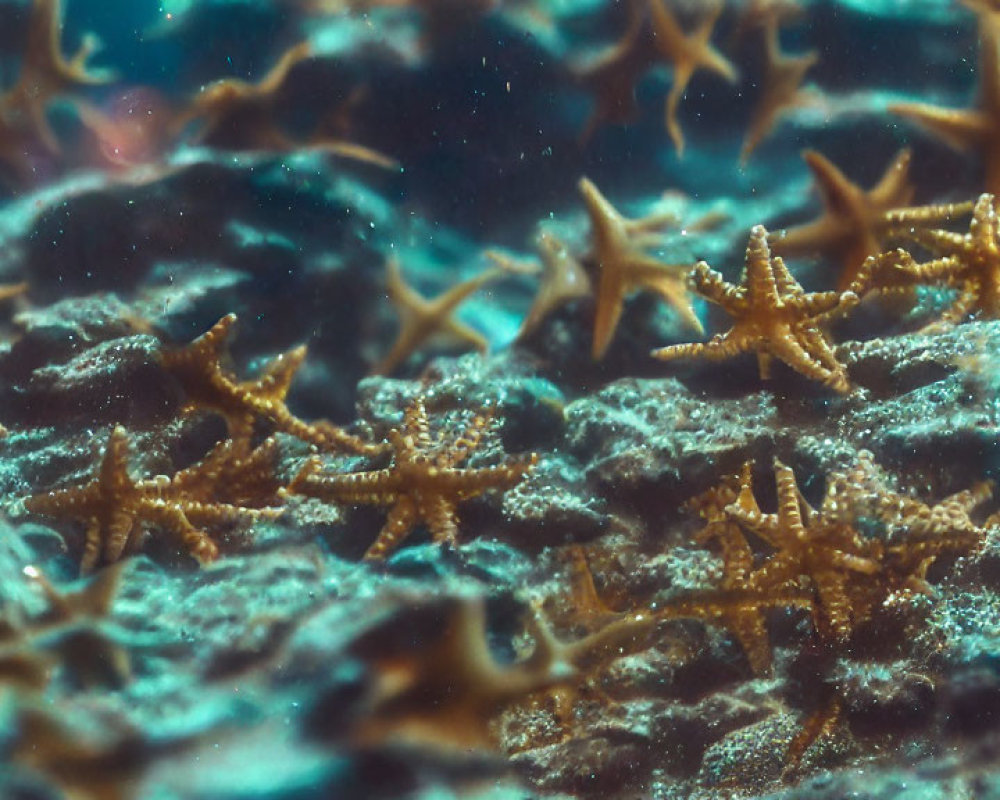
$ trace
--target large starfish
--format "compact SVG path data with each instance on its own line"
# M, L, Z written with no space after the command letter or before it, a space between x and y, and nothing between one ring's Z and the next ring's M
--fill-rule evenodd
M849 385L845 368L837 361L823 328L827 322L857 304L859 297L854 291L806 293L790 273L780 257L772 256L768 246L766 229L758 224L751 232L740 286L732 285L703 261L695 265L690 279L698 292L727 311L734 319L732 328L724 334L716 334L708 342L673 345L653 351L655 357L666 360L688 357L701 357L710 360L723 360L747 351L757 352L761 379L769 378L771 361L775 356L800 373L839 392L847 392Z
M981 157L985 174L983 188L992 194L1000 194L1000 16L995 8L976 5L972 8L978 12L980 42L978 71L979 79L979 99L977 108L964 109L948 108L924 103L906 102L889 104L889 110L911 120L956 150L974 153Z
M169 479L154 478L142 480L133 479L128 470L128 436L124 428L116 426L112 431L95 478L86 485L33 495L25 499L25 507L29 512L58 517L68 517L86 521L86 531L81 571L88 574L99 562L114 563L139 546L145 525L161 528L176 537L183 548L202 564L213 561L218 556L218 547L205 531L204 526L215 526L275 517L281 511L277 509L249 509L228 504L191 499L172 485Z
M224 369L222 364L229 335L237 320L236 314L228 314L220 319L211 329L184 347L164 350L159 356L162 367L178 381L187 399L181 412L189 413L200 410L214 411L225 419L231 439L248 444L256 421L265 421L278 430L325 449L345 449L357 452L371 452L376 449L326 421L307 423L291 413L285 402L294 375L306 357L306 346L299 346L273 359L256 380L239 381Z
M594 359L602 358L610 344L622 312L626 296L637 290L653 291L675 309L685 323L701 334L703 329L690 303L685 281L690 266L667 264L645 253L644 248L655 238L653 234L675 219L670 215L654 215L635 220L627 219L618 212L590 180L582 178L579 185L590 220L594 259L599 273L597 290L592 353Z
M459 466L477 447L490 420L489 416L477 415L467 430L452 440L432 439L427 411L422 398L417 398L405 410L402 428L391 430L388 438L394 456L392 465L384 469L344 474L322 474L322 465L317 457L311 458L288 487L288 492L343 503L389 506L388 517L376 540L365 553L366 560L381 560L401 542L420 521L426 523L435 542L453 546L457 544L458 532L457 504L491 489L507 490L517 484L530 471L537 459L535 454L490 467L464 468Z
M881 240L892 224L887 217L888 212L911 203L913 190L907 178L911 157L909 149L902 149L877 183L871 190L865 190L849 180L839 168L817 151L807 150L803 156L812 173L824 207L823 214L815 221L799 225L773 236L771 242L774 252L782 256L813 255L822 254L838 258L842 267L837 286L842 291L847 291L859 276L866 258L880 253Z

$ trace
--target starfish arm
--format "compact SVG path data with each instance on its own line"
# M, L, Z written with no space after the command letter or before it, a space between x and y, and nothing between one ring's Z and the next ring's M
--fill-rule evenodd
M433 482L435 493L466 499L471 498L491 489L508 489L520 482L525 475L532 469L537 461L537 454L531 454L527 459L511 461L503 464L473 469L460 469L450 468L437 471L429 480Z
M120 560L127 547L134 532L136 523L135 514L126 510L119 510L112 513L100 534L103 534L103 558L106 563L114 563ZM91 553L90 540L91 532L88 528L88 538L83 562L89 571L94 562Z
M438 467L455 467L464 461L473 452L478 448L484 433L492 422L493 414L477 414L461 434L457 437L444 449L438 454L435 460Z
M407 496L400 496L390 509L387 519L376 540L368 549L363 558L368 561L383 560L387 554L396 548L399 544L411 531L417 520L417 507L413 499Z
M846 381L845 368L837 359L834 351L824 333L816 328L805 328L797 331L797 336L801 339L804 349L828 370L832 374L841 377Z
M965 202L946 204L936 204L912 207L890 209L884 214L883 221L890 229L896 227L903 229L909 226L915 227L922 226L932 223L946 223L973 211L974 204L971 200Z
M311 48L308 42L301 42L287 49L279 60L254 88L256 94L267 96L275 94L281 87L291 71L295 66L311 57L312 53Z
M695 313L690 301L683 275L688 270L684 266L670 267L671 271L662 269L665 265L660 265L659 274L646 274L639 278L643 288L659 295L668 305L674 309L685 325L699 334L703 334L704 330L700 321ZM684 270L680 275L672 274L672 270Z
M87 522L85 534L84 548L80 567L81 575L89 575L97 565L101 557L102 533L103 527L98 517L91 517Z
M980 253L994 255L994 261L1000 261L1000 254L998 254L998 216L996 212L994 195L985 192L978 199L974 208L969 231L970 245Z
M349 504L363 504L367 503L383 505L396 501L400 489L398 476L389 468L382 470L333 475L298 475L289 488L289 492L323 500Z
M653 350L651 355L656 358L665 361L690 358L704 358L711 361L718 361L727 359L739 354L750 348L750 344L739 337L731 335L732 331L723 334L716 334L706 342L671 345Z
M602 269L599 284L595 313L591 352L593 360L600 360L605 354L613 337L622 313L624 305L624 293L619 276L606 269Z
M744 313L747 306L745 290L726 281L722 274L713 269L703 260L694 265L689 275L689 282L694 290L706 299L718 305L734 317L738 317Z
M450 547L456 547L458 539L458 519L454 503L442 495L432 494L421 498L418 504L418 515L425 521L435 543Z
M103 504L101 488L97 481L82 487L74 487L46 492L29 496L24 501L24 506L29 512L56 517L87 517L97 513Z
M843 241L844 229L829 217L825 216L811 222L805 223L783 230L771 233L769 241L773 251L787 257L811 255L815 253L834 250Z
M863 620L854 620L852 612L853 605L847 587L847 578L842 574L827 570L810 576L818 598L814 621L821 636L825 638L832 638L843 641L849 637L855 625Z
M751 230L745 255L744 283L746 287L746 298L748 307L764 315L777 308L783 299L779 296L779 277L784 284L790 282L797 286L786 273L783 261L772 257L768 242L768 233L764 225L755 225Z
M767 340L766 350L804 376L822 383L837 392L844 393L850 389L844 368L830 369L812 352L803 346L803 342L790 331ZM824 343L823 348L829 347Z
M867 193L869 204L875 208L882 209L894 206L905 205L912 201L913 190L909 183L909 172L912 159L912 151L908 148L902 148L887 168L878 183Z
M154 524L175 536L188 553L203 565L214 561L218 556L218 547L205 533L194 526L180 506L164 503L143 504L142 515Z
M799 489L792 469L775 457L774 462L775 481L778 499L778 513L779 523L785 530L790 538L803 543L808 537L802 520Z
M860 300L859 295L853 291L828 291L803 294L797 299L797 308L808 326L817 327L845 314L857 305Z
M991 122L984 113L978 111L943 108L929 104L917 103L893 103L888 106L888 110L914 122L942 140L952 148L958 150L975 150L988 138L993 127Z

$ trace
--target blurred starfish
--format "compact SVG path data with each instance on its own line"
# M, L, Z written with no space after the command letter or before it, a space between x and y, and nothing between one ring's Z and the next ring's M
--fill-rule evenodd
M690 303L685 281L689 266L663 263L642 251L656 238L654 234L677 220L672 214L657 214L637 219L627 219L618 212L589 179L582 178L579 185L590 221L594 260L597 266L598 274L592 355L596 361L603 357L613 337L623 309L626 296L637 290L651 291L657 294L675 310L685 324L701 334L703 329Z
M751 232L740 286L729 283L705 262L697 263L691 272L691 281L698 292L727 311L734 319L732 328L724 334L716 334L708 342L673 345L653 351L654 356L663 360L692 357L723 360L746 351L756 351L762 380L769 377L772 357L777 357L798 372L839 392L847 392L849 385L845 368L837 361L823 328L831 320L857 304L859 297L854 291L805 293L778 256L772 256L768 246L766 229L759 224Z
M908 148L899 152L878 183L871 190L865 190L850 181L841 170L820 153L810 150L804 151L803 156L812 173L824 207L822 215L812 222L796 226L771 237L771 245L776 255L787 256L825 254L838 258L843 268L836 287L846 292L858 278L866 258L881 252L881 240L892 225L887 215L891 210L910 204L914 191L907 178L912 154Z

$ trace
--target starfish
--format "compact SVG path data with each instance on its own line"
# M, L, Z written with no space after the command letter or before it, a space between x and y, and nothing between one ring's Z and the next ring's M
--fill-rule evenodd
M50 516L77 518L87 523L81 573L89 573L99 562L114 563L139 546L145 523L168 531L201 564L209 563L218 556L218 546L202 528L275 517L280 509L250 509L217 502L206 502L186 497L172 485L169 478L133 479L128 470L128 435L124 428L116 426L112 431L96 476L91 482L81 487L68 488L30 496L23 501L28 512Z
M824 213L815 221L794 227L773 237L771 243L775 253L786 257L800 255L829 254L839 259L842 268L837 287L844 292L856 281L866 257L880 253L881 239L891 225L886 215L890 210L910 204L913 190L907 178L911 157L910 149L903 149L897 155L875 187L867 191L852 183L827 157L809 149L802 155L812 172L824 206Z
M777 23L772 17L764 25L764 61L760 95L751 117L741 150L740 158L743 165L747 162L751 154L789 108L802 105L808 100L801 86L807 72L818 60L818 53L814 50L798 56L790 56L781 52Z
M455 311L464 300L501 274L498 270L489 270L469 280L460 283L433 298L426 298L404 281L398 262L393 259L387 263L386 292L400 319L400 329L390 351L371 369L371 374L389 374L429 341L436 340L442 343L471 346L483 353L488 349L488 342L482 334L454 317Z
M212 328L185 347L165 350L160 355L160 362L164 369L177 380L187 399L181 413L208 410L220 414L226 421L230 439L250 442L256 421L265 421L278 430L324 449L345 449L360 453L379 451L327 421L307 423L292 414L285 403L292 379L306 357L306 346L300 346L273 359L259 378L252 381L238 381L222 367L226 343L237 318L235 314L228 314L220 319Z
M761 379L769 379L771 359L775 356L806 377L819 381L838 392L847 392L849 385L845 368L837 361L823 328L828 321L857 304L859 297L854 291L805 293L778 256L772 256L768 246L766 229L759 224L751 231L741 284L735 287L703 261L696 264L690 276L695 289L709 300L719 305L734 318L732 328L724 334L716 334L708 342L674 345L652 351L655 357L666 360L688 357L701 357L711 360L723 360L745 351L756 351Z
M491 416L478 414L465 432L448 442L442 435L432 441L426 407L422 398L417 398L405 409L402 428L390 430L388 438L393 454L393 463L384 469L346 474L322 475L322 465L317 457L310 458L289 486L286 492L343 503L389 506L388 517L376 540L366 551L365 560L380 560L397 547L419 522L426 523L435 542L450 546L457 545L458 531L457 504L491 489L507 490L518 484L537 462L537 454L489 467L463 468L459 466L478 446Z
M37 137L50 153L57 153L59 149L58 141L46 117L47 106L51 99L82 85L93 85L107 82L108 78L88 71L86 62L97 47L97 39L91 36L86 37L77 52L67 60L61 49L61 9L59 0L32 0L32 8L28 24L18 80L0 99L0 113L5 123L21 130L24 135ZM8 131L1 139L8 139L12 134Z
M968 233L962 234L946 230L914 227L901 227L899 233L932 252L937 258L928 262L918 263L907 254L897 258L890 280L943 285L955 288L958 293L956 300L942 315L934 328L957 323L970 315L993 319L1000 318L1000 227L993 194L983 193L975 204Z
M969 109L948 108L922 103L906 102L889 104L888 110L911 120L956 150L976 153L981 157L984 168L984 189L993 194L1000 194L1000 18L995 10L977 6L980 38L979 55L979 108Z
M602 358L610 344L622 312L626 295L640 289L656 293L678 312L684 322L700 334L703 329L689 301L685 280L689 266L666 264L644 253L643 248L653 239L652 234L675 220L672 215L654 215L635 220L625 218L616 210L591 181L584 177L579 184L590 221L594 257L599 273L592 350L594 360Z
M672 85L666 101L665 117L667 130L680 157L684 152L684 137L676 116L679 102L696 70L705 69L733 83L738 75L732 64L710 44L710 37L721 11L721 4L715 4L692 33L685 33L663 0L634 0L630 5L626 31L616 45L593 64L578 71L579 78L595 95L595 104L581 135L581 143L585 143L601 123L629 123L636 115L635 86L644 74L657 63L670 64L673 70Z
M486 254L502 268L513 273L542 273L534 300L517 334L517 339L522 340L532 333L556 309L574 300L590 296L593 291L589 277L581 264L564 243L549 233L543 232L537 236L536 243L540 258L540 266L534 264L524 265L492 250Z

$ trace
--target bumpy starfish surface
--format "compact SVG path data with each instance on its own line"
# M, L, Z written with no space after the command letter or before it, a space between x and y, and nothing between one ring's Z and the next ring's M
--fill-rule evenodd
M185 393L184 414L205 409L219 414L226 420L231 440L250 442L255 422L266 421L276 430L289 434L324 449L344 449L356 452L370 452L379 450L326 421L307 423L292 414L285 403L292 379L304 360L307 352L303 345L274 358L257 379L250 381L238 381L222 367L226 343L237 318L235 314L228 314L220 319L212 328L185 347L164 350L159 357L164 369L176 379Z
M899 152L878 183L871 190L865 190L849 180L841 170L820 153L809 150L802 155L811 170L824 207L823 214L813 222L802 224L772 236L771 245L776 254L786 256L825 254L838 259L843 267L836 286L844 292L856 281L866 257L880 253L882 239L891 225L886 214L896 208L909 205L914 192L907 178L912 154L906 148Z
M464 468L458 466L477 448L491 416L478 414L464 433L449 441L439 436L436 442L431 436L428 416L423 399L417 398L405 410L402 428L391 430L388 438L394 456L392 464L384 469L346 474L323 474L320 459L312 457L288 487L287 492L342 503L389 506L388 518L376 540L367 550L365 558L369 560L384 559L421 521L427 525L435 542L452 546L457 545L458 531L457 504L491 489L507 490L518 484L536 463L537 454L490 467Z
M590 221L593 246L593 257L597 264L598 274L592 355L594 359L602 359L612 339L622 312L626 296L634 291L643 290L654 292L675 309L685 323L701 334L703 329L690 303L685 280L689 266L664 263L644 252L644 248L653 240L653 234L675 220L672 215L654 215L634 220L624 218L589 179L582 178L579 185Z
M944 285L955 289L958 294L954 302L941 316L939 324L958 323L970 314L993 319L1000 318L1000 227L993 194L982 194L976 203L968 232L963 234L941 229L914 227L900 227L900 233L939 257L929 262L919 263L912 259L899 259L894 273L897 279L906 279L910 282Z
M489 343L482 334L454 317L455 312L462 302L500 274L499 270L490 270L454 286L433 298L425 297L404 281L398 262L393 259L387 264L386 288L388 296L400 318L400 329L390 350L372 369L372 374L389 374L408 359L414 353L430 341L455 345L470 346L482 352L486 351Z
M837 361L823 328L827 322L857 304L859 297L854 291L806 293L790 273L780 257L772 256L768 246L766 229L759 224L751 231L741 283L738 287L729 283L705 262L696 263L690 279L698 292L727 311L734 319L732 328L724 334L716 334L708 342L674 345L654 350L652 355L663 360L691 357L722 360L750 350L757 353L761 378L769 378L771 359L777 357L798 372L839 392L847 392L849 385L845 368Z
M183 548L204 565L218 556L218 547L204 530L204 526L217 526L278 516L279 509L250 509L217 502L208 502L187 497L165 477L137 480L131 477L128 468L128 436L124 428L117 426L112 431L95 479L83 486L52 491L27 497L24 505L29 512L58 517L68 517L86 521L86 534L81 569L83 573L90 572L99 562L112 563L138 548L145 524L165 530L176 537Z

